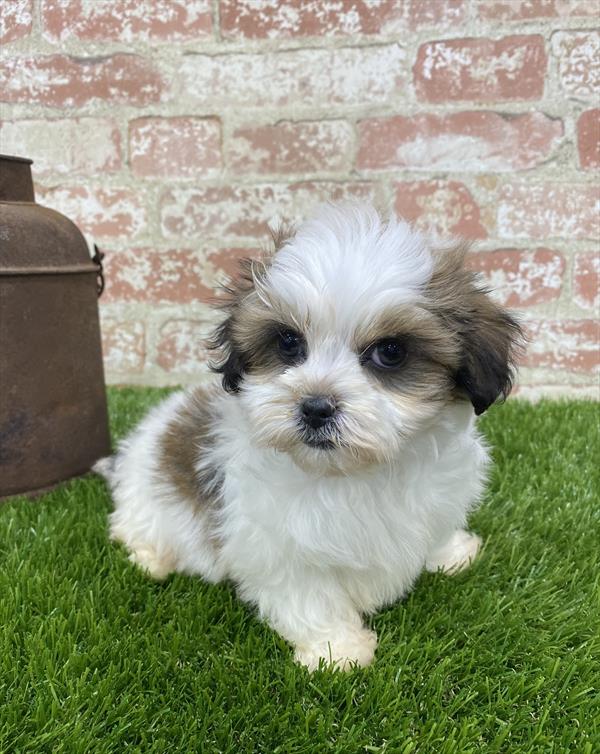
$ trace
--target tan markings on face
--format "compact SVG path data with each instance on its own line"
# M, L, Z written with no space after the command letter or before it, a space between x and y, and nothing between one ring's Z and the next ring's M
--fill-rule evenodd
M227 313L227 317L208 341L208 347L219 354L215 368L222 373L226 371L228 362L235 356L236 365L245 372L269 373L282 371L286 366L278 357L273 341L275 333L284 326L300 333L306 331L307 321L300 322L266 285L267 274L274 257L296 233L291 225L282 225L271 232L272 248L266 249L258 259L244 259L240 261L237 274L222 291L219 307Z
M361 353L377 342L389 338L396 338L405 341L410 354L411 348L414 353L452 368L458 365L458 344L455 333L438 318L425 309L416 305L402 305L386 309L371 321L358 328L354 336L354 346L357 352Z
M293 315L291 311L285 309L273 298L269 305L254 291L241 302L232 321L231 336L236 348L244 354L248 373L270 374L283 372L289 365L280 356L277 345L279 333L284 330L290 330L303 337L304 328Z
M366 323L355 332L354 347L361 356L363 368L372 386L383 388L402 411L417 416L423 401L444 401L449 398L453 385L452 374L458 366L460 357L460 345L454 331L446 326L445 322L417 304L403 304L396 307L387 308L370 322ZM387 339L397 339L406 348L406 358L400 365L386 369L377 367L368 356L377 343Z
M197 512L207 516L210 530L216 531L216 518L220 505L220 492L221 482L219 470L210 466L197 470L198 463L212 443L210 432L214 418L209 410L210 397L208 392L200 387L188 394L187 399L174 418L168 425L160 440L159 481L166 479L174 486L183 501L187 502ZM209 538L218 547L218 538L215 533Z

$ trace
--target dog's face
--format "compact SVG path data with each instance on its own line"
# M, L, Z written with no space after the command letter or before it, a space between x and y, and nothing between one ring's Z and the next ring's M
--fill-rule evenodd
M517 324L474 284L472 274L464 269L465 247L431 249L427 239L394 218L385 224L371 207L328 207L294 234L276 239L276 253L264 263L250 263L230 291L228 316L215 335L213 345L223 357L217 366L227 390L238 393L253 430L255 443L288 453L301 468L314 473L350 473L355 469L392 460L415 432L432 420L449 401L470 399L477 414L510 390L513 347L520 334Z

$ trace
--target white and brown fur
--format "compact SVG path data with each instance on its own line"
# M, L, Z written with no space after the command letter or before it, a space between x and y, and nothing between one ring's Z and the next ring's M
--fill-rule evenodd
M176 393L154 409L120 446L115 456L98 464L111 486L116 507L110 518L111 537L126 544L132 560L160 579L177 570L213 581L232 579L243 599L257 606L261 616L294 646L296 659L313 670L322 661L342 667L368 664L373 658L377 636L363 625L363 617L404 596L423 568L452 571L467 565L479 550L480 538L464 530L467 515L481 497L489 460L486 448L475 427L474 417L510 391L513 356L521 335L517 323L488 297L464 266L466 248L460 244L440 246L394 217L385 222L370 206L326 206L290 235L278 237L274 255L246 266L229 290L224 319L212 342L223 384ZM305 397L317 394L336 403L335 419L317 432L328 432L326 446L310 442L298 408ZM379 370L368 357L376 343L391 336L403 345L406 360L397 368ZM293 330L304 343L301 357L291 364L278 346L282 330Z

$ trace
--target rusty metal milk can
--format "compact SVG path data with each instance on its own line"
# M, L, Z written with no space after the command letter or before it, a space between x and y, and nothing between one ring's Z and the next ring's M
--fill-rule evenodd
M99 259L91 260L86 241L75 225L60 213L35 204L30 160L0 155L0 499L17 494L36 494L70 477L85 473L96 460L110 452L110 448L97 301L99 290Z

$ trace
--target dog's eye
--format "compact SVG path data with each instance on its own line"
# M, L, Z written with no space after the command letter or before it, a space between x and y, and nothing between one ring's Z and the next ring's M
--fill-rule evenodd
M382 340L375 344L370 354L371 361L377 366L381 368L392 368L400 366L406 358L407 352L405 345L398 339L389 338Z
M277 345L280 355L287 361L294 361L304 357L305 348L303 338L298 334L291 330L282 330L278 333L277 340Z

